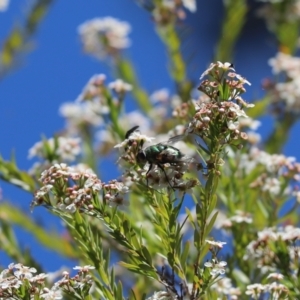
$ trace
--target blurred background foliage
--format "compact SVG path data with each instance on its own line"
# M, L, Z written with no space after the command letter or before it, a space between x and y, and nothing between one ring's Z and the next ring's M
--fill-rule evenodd
M155 19L154 7L159 6L159 1L140 1L124 1L122 8L128 6L127 22L134 18L136 23L140 22L136 14L140 13L153 27L153 31L159 39L147 38L148 31L143 31L143 26L132 28L138 32L132 44L138 44L139 55L131 54L129 48L125 54L115 55L104 61L92 61L94 71L101 73L105 71L112 77L121 78L133 86L132 91L122 110L118 108L107 90L106 98L110 113L109 129L115 141L122 141L127 129L119 120L123 112L138 109L147 115L153 110L153 104L150 100L150 92L154 85L150 78L156 78L160 82L160 72L169 73L169 81L164 76L158 88L166 87L180 97L182 103L187 103L198 84L200 75L212 61L232 62L240 74L246 77L252 84L244 98L257 105L247 112L250 117L261 120L264 125L261 132L263 140L260 146L270 154L281 153L284 149L287 153L298 156L299 143L297 135L298 122L298 114L284 111L276 114L272 108L272 95L263 87L267 76L271 77L267 61L279 51L291 55L297 54L300 17L285 18L292 0L266 3L258 1L229 0L219 1L197 1L197 11L193 14L184 9L185 19L167 15L162 20ZM2 268L8 261L16 261L41 270L50 268L51 264L58 256L64 257L58 262L75 265L74 261L89 262L82 254L71 237L74 224L69 220L64 220L69 226L61 228L48 226L58 221L47 213L44 221L29 212L29 201L39 184L36 177L23 170L28 163L23 163L24 167L19 167L18 160L21 151L28 152L23 147L11 158L0 158L0 174L3 197L0 206L0 255L6 258L0 261ZM230 215L240 210L255 214L253 226L254 230L245 226L242 236L237 228L232 228L231 247L237 249L237 261L243 266L243 251L238 251L242 247L246 247L253 238L255 231L287 222L297 225L298 221L295 200L285 199L284 189L289 183L283 182L280 197L274 201L270 195L262 194L260 190L249 189L250 183L262 173L262 166L258 166L246 175L239 168L237 157L229 157L218 189L219 206ZM12 81L16 80L15 86L17 90L19 78L13 79L26 64L27 76L30 76L30 63L35 60L36 40L40 45L39 35L61 34L54 29L46 34L43 30L43 24L47 18L63 27L64 19L51 18L51 11L60 1L35 0L26 3L26 10L21 19L2 26L1 43L0 78L4 82L8 76ZM109 180L120 175L118 170L105 172L105 168L111 168L118 155L115 151L112 159L110 153L113 145L108 143L95 153L94 144L94 133L92 127L82 126L79 135L83 139L84 152L82 160ZM138 193L128 203L127 216L133 223L150 221L151 209L143 204ZM112 263L125 254L104 231L104 226L92 220L89 230L100 236L104 244L104 255L112 249ZM150 292L154 283L137 276L124 281L125 291L130 289L134 278L136 295L141 296L141 291ZM24 198L23 194L12 192L10 202L6 197L6 182L31 195L25 197L26 203L18 204L14 197ZM166 133L178 124L171 118L162 122L158 122L153 130L158 134ZM1 147L12 148L14 135L10 135L1 141ZM161 249L148 235L149 249L152 254ZM77 81L76 85L66 84L66 88L72 88L72 95L78 94L82 88ZM47 119L43 122L38 123L38 133L35 137L47 131ZM35 251L21 236L34 236ZM56 123L48 132L59 134L64 131ZM244 283L238 273L231 276L242 286L248 283L249 277ZM161 58L157 60L153 51L156 47L162 50ZM5 103L11 100L6 88L6 95L2 94L1 101ZM94 11L94 15L102 14L101 7L105 1L98 1L98 11ZM68 3L66 11L73 15L73 4ZM2 117L1 125L3 133L8 126ZM245 264L242 271L245 275L252 267ZM63 56L74 50L70 48L64 53L57 52L57 56ZM30 100L30 92L18 101ZM55 44L47 51L55 53L57 48ZM153 72L158 61L163 61L162 65L157 66L158 72ZM259 15L263 8L267 12L264 18ZM37 252L43 252L46 247L45 256L36 256ZM192 207L194 202L190 201L184 205ZM41 90L39 95L47 94L47 90ZM26 114L35 103L27 106ZM35 76L35 82L39 85L39 76ZM28 122L35 116L28 114ZM56 70L59 74L61 66L57 65ZM115 0L113 5L118 6L119 2ZM123 276L121 271L115 276ZM24 10L21 4L17 9ZM57 76L53 73L46 76ZM215 228L216 236L220 235ZM38 104L41 110L43 105Z

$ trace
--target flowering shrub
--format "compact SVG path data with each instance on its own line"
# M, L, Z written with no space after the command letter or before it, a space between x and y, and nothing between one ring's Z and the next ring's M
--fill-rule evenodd
M188 63L182 54L178 24L185 21L189 13L196 11L196 0L139 1L149 13L157 32L167 49L170 66L170 76L177 88L173 94L163 88L150 94L139 86L132 63L125 58L124 49L131 46L129 23L110 17L90 19L79 26L78 31L84 51L104 63L108 62L117 76L114 81L108 82L105 74L93 74L75 101L61 105L60 113L66 122L65 129L55 136L38 142L29 150L29 157L39 159L28 172L19 170L14 160L6 161L0 157L0 178L32 194L31 210L35 213L38 207L49 211L63 222L67 235L51 234L10 204L1 203L0 226L0 246L14 262L0 272L0 299L138 299L161 300L244 299L300 299L299 268L300 231L298 218L300 198L299 187L300 165L296 160L281 153L289 131L299 117L299 58L293 56L298 42L283 34L283 28L295 29L299 24L299 1L265 1L258 14L266 19L268 28L277 36L282 51L268 61L276 78L264 79L265 97L250 104L244 98L249 81L229 62L227 50L232 47L238 36L246 9L244 1L226 1L224 5L226 14L223 27L233 29L230 14L236 12L233 37L221 36L215 60L202 73L199 84L193 84L186 70ZM15 241L13 230L14 223L30 228L33 234L43 245L79 262L83 266L74 268L78 273L74 276L65 270L55 274L46 274L31 255L22 251ZM276 126L268 138L262 137L257 130L262 123L256 119L271 111ZM105 158L114 156L121 176L105 182L100 174L114 165ZM126 104L128 97L132 97L138 109L129 111ZM18 49L12 49L10 54L13 58ZM271 20L271 12L275 14L277 22ZM228 49L222 49L225 41L228 45Z

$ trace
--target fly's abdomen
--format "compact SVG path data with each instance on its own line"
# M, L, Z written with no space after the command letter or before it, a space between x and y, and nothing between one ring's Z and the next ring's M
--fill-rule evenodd
M146 160L150 163L161 164L172 163L170 164L180 161L183 156L179 149L176 148L169 145L159 144L151 146L150 146L145 149L144 152Z

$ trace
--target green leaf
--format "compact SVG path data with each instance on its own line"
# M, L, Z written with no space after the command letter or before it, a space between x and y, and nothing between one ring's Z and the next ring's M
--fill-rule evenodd
M115 280L115 272L113 267L111 268L110 277L110 285L111 287L114 286ZM109 269L105 268L103 269L107 270Z
M123 58L118 60L117 59L116 64L118 76L125 80L127 82L133 85L133 89L132 92L134 96L134 98L140 107L144 112L148 112L152 107L151 102L150 104L149 98L146 92L141 88L137 78L135 72L134 68L131 62Z
M131 289L130 291L131 293L129 296L129 300L138 300L135 295L134 290Z
M212 212L216 207L218 198L216 194L214 194L213 196L212 194L211 201L211 202L209 206L207 214L210 215Z
M239 284L238 283L239 287L241 285L245 286L249 284L251 283L249 282L251 282L249 277L243 272L239 269L234 269L232 273L233 273L233 278L235 278L235 279Z
M270 102L270 96L266 95L264 98L260 99L254 103L256 105L247 111L247 115L252 118L255 119L257 119L262 116L266 113L266 110Z
M294 53L296 48L297 48L297 43L299 35L299 21L297 20L293 20L291 17L291 20L288 20L284 22L281 22L277 23L277 28L275 29L277 37L278 38L281 45L281 47L286 49L285 52L292 53Z
M148 247L146 247L143 245L142 244L141 250L146 261L151 267L152 263L152 258L150 253L147 248Z
M184 243L184 247L182 253L180 257L180 262L184 272L186 272L187 265L187 261L190 249L190 242L188 241Z
M215 222L216 219L218 215L218 211L217 210L211 218L208 224L206 225L205 230L204 237L206 238L211 231Z
M257 204L265 219L268 219L269 218L269 214L267 209L265 207L262 201L257 201Z
M2 52L0 55L0 77L3 77L7 72L10 68L11 70L14 65L17 65L13 63L20 57L20 54L27 52L30 47L28 47L29 42L46 13L49 9L54 0L38 0L33 2L33 4L27 7L26 11L28 12L25 17L24 26L17 26L13 29L11 33L2 43Z
M139 270L139 265L136 265L128 263L121 261L120 260L119 265L120 265L129 270L136 272Z
M168 262L171 268L175 267L174 266L175 261L174 258L174 253L172 252L168 252L167 254Z
M0 207L1 214L11 223L19 226L23 229L32 234L41 244L49 249L56 251L56 252L71 258L76 258L78 255L75 250L67 239L62 237L56 233L52 233L43 229L40 225L36 224L27 216L21 211L15 207L8 204L2 203Z
M200 234L197 228L196 230L195 228L194 233L194 244L197 249L201 248L200 247Z
M104 284L108 286L109 284L109 280L107 270L106 270L102 267L100 265L100 268L98 268L98 272L102 281L104 282Z
M123 289L122 282L120 281L118 281L117 288L117 295L116 293L117 300L123 300Z
M35 185L34 181L30 175L29 176L27 172L19 170L15 163L15 161L13 155L12 156L11 161L5 161L0 155L0 179L1 179L19 187L26 191L31 192L33 193L35 189Z
M204 244L201 249L198 250L199 254L200 252L199 261L203 261L204 258L207 254L209 252L210 246L208 243L204 243Z
M232 0L226 0L228 1L223 1L224 5L225 15L221 28L222 30L220 34L220 38L218 42L215 58L215 60L220 60L218 61L225 62L232 61L232 56L234 52L233 50L235 45L242 30L244 24L246 20L246 14L248 9L246 0L238 0L240 1Z
M155 268L148 266L150 265L140 264L136 265L127 263L121 261L119 264L124 267L130 271L138 274L142 274L154 279L157 279L158 277Z

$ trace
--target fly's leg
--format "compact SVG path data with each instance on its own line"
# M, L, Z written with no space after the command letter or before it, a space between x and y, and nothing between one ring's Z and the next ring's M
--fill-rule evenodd
M148 170L146 174L146 177L147 187L149 187L148 184L148 177L147 176L150 171L151 171L152 167L152 163L151 162Z
M156 165L163 171L163 172L168 183L173 190L174 192L175 190L171 184L163 167L164 166L162 166L159 164Z

